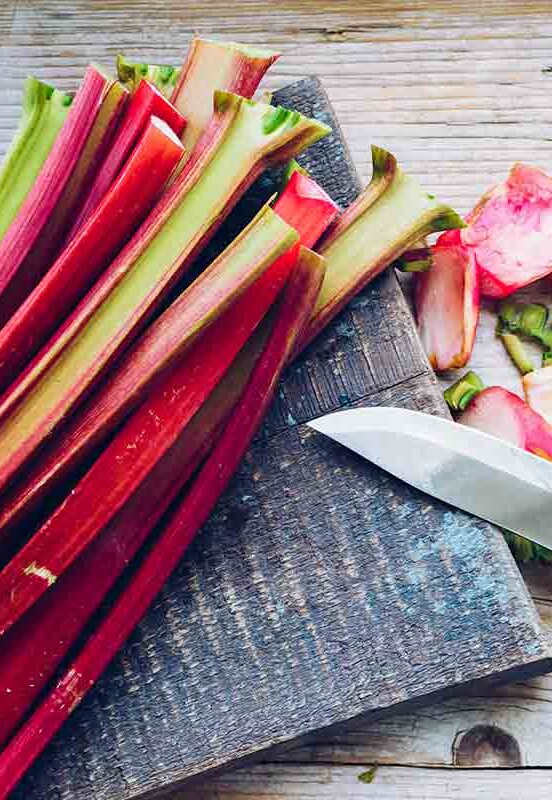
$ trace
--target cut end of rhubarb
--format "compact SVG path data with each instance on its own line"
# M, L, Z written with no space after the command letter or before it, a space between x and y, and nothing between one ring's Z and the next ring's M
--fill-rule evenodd
M285 188L278 198L274 206L274 211L285 220L293 220L292 225L300 231L302 244L312 248L339 212L339 207L313 179L298 171L294 171Z
M167 100L172 95L180 74L180 69L169 65L151 65L144 63L137 63L129 61L123 55L118 54L116 58L116 66L118 78L126 87L131 93L135 92L138 88L142 80L146 80L154 85L163 95Z
M536 167L523 164L515 164L506 181L492 189L484 196L467 218L468 226L462 232L462 241L473 248L480 273L482 293L487 297L502 298L552 272L552 177Z
M432 367L437 371L463 367L468 363L473 348L479 313L479 290L477 270L474 257L469 248L459 244L447 244L446 237L441 237L431 251L431 269L416 276L415 293L415 307L420 336Z
M549 367L542 367L523 376L523 387L526 400L533 410L540 414L549 424L552 424L552 369Z
M552 426L542 416L516 395L501 387L494 386L483 390L471 402L458 421L464 424L500 438L541 457L552 459Z

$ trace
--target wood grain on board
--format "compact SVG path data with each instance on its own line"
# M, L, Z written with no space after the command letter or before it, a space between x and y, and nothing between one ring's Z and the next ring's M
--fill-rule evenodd
M169 0L94 0L38 2L6 0L0 7L0 150L5 149L15 126L22 80L29 71L66 89L75 87L89 59L107 64L117 51L145 60L179 63L193 33L266 44L284 52L264 84L272 88L312 73L320 76L342 124L354 160L364 180L369 176L369 143L376 142L395 152L404 166L416 174L426 187L466 212L485 188L503 177L515 159L530 160L546 168L552 166L552 72L552 21L549 2L467 1L358 2L305 0L271 3L241 0L230 5L216 1L206 4ZM230 789L221 788L221 779L207 788L200 799L266 797L299 800L315 797L428 798L450 796L542 798L551 792L550 772L538 769L509 772L479 772L405 769L402 765L447 765L457 733L488 722L514 734L522 756L522 766L549 766L543 741L549 738L552 683L546 678L512 685L468 702L452 701L378 723L353 725L349 732L325 736L321 744L297 751L296 758L328 762L312 769L302 764L280 765L256 773L236 772L230 779ZM488 382L500 381L520 390L514 373L492 336L493 317L489 309L481 327L473 362ZM543 568L528 577L541 611L550 611L550 569ZM381 762L388 765L377 773L377 793L356 780L364 765ZM108 734L116 744L121 736L140 738L139 728L116 729L117 707L110 708ZM138 645L118 665L121 686L133 674ZM84 739L84 749L94 746L90 729ZM83 785L97 777L92 768ZM200 798L195 789L185 797Z

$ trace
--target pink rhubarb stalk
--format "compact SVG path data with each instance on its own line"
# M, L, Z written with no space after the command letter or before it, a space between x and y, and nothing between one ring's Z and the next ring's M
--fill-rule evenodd
M119 363L117 369L78 411L75 416L43 450L20 482L7 492L0 507L0 536L16 529L44 497L61 483L70 480L71 473L90 454L136 405L163 364L168 362L172 351L167 346L165 328L172 329L172 340L178 343L184 321L179 307L176 303L173 307L174 321L165 326L161 320L155 323ZM317 241L321 233L334 217L337 209L336 205L311 178L298 184L290 182L275 204L274 211L298 232L301 244L309 248ZM259 281L271 280L270 275L278 275L293 254L284 254L248 292L240 303L244 310L238 310L238 316L244 314L248 303L256 302L248 297L251 292L254 298Z
M149 121L124 168L103 200L28 297L0 332L0 392L6 388L20 369L24 367L89 289L105 267L149 211L182 155L183 147L169 127L154 116Z
M459 422L505 440L536 455L552 460L552 426L538 413L516 395L501 387L496 386L485 389L475 396L458 420Z
M467 218L468 226L462 231L461 240L473 250L479 272L482 294L487 297L502 298L552 272L552 177L535 167L519 163L512 168L506 181L486 193Z
M84 80L70 108L64 123L38 176L0 244L0 326L4 324L42 277L59 247L83 190L95 172L110 140L128 94L122 85L106 78L91 65L86 72Z
M415 282L415 301L416 315L420 336L432 367L437 371L463 367L469 361L474 343L480 308L479 287L477 269L472 251L460 243L460 231L451 231L442 235L431 249L431 265L429 271L416 273Z
M267 70L279 57L278 53L234 43L212 41L194 37L191 44L177 83L171 96L171 102L188 121L183 137L183 143L187 152L191 152L208 126L213 114L213 95L216 90L227 91L247 98L251 98Z
M89 189L68 235L69 241L76 235L102 200L121 171L152 116L162 119L180 139L187 121L152 84L142 79L138 88L128 101L126 109L108 152L99 169Z
M533 371L523 376L522 382L526 400L530 407L537 412L550 424L552 424L552 369L548 366Z
M298 264L288 282L272 331L245 389L220 437L194 481L158 539L115 603L52 690L0 755L0 797L6 797L100 676L146 612L186 551L197 532L206 521L219 498L231 479L260 424L277 388L278 380L290 356L297 336L308 320L317 297L323 277L323 260L304 250Z

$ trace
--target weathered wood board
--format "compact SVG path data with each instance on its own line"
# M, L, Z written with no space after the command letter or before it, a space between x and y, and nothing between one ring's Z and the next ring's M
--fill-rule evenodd
M536 674L552 668L546 641L529 595L500 535L491 527L429 500L312 432L304 423L319 414L352 404L398 404L444 414L434 379L421 351L407 306L393 275L388 274L362 295L286 374L277 403L232 486L181 567L132 640L17 791L17 800L118 800L158 794L193 777L312 731L365 713L379 715L405 703L443 696L473 680ZM339 202L348 203L359 189L356 176L337 132L306 155L307 166ZM305 81L280 92L275 100L327 119L332 112L317 82Z

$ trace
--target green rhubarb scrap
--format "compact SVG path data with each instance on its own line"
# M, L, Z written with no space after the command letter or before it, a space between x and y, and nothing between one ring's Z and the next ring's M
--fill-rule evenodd
M484 389L484 383L474 371L470 371L445 390L443 394L445 400L452 412L460 412L464 411L474 397Z
M4 236L39 174L66 117L73 98L70 94L61 92L33 77L28 77L24 84L22 109L18 128L0 169L0 239Z
M160 285L164 285L224 212L226 205L249 180L249 176L271 165L285 162L328 133L330 129L324 124L291 111L280 110L278 126L273 123L273 108L229 93L217 92L215 96L215 109L224 109L231 119L230 124L221 126L221 138L203 169L194 179L153 238L136 257L123 277L93 314L85 325L63 349L0 429L0 450L4 463L37 428L47 423L60 401L60 394L68 387L77 386L86 381L98 359L121 340L145 299L154 296Z
M507 530L503 530L503 534L510 549L515 558L519 562L540 561L543 562L552 562L552 550L545 547Z
M128 60L122 55L118 54L116 60L116 64L117 74L119 79L131 93L135 91L143 78L154 85L169 100L180 76L181 69L170 65L153 65L145 63L132 62Z
M499 331L512 333L535 340L548 350L552 350L552 328L549 324L549 311L545 305L536 303L522 304L506 301L501 306L499 310Z

